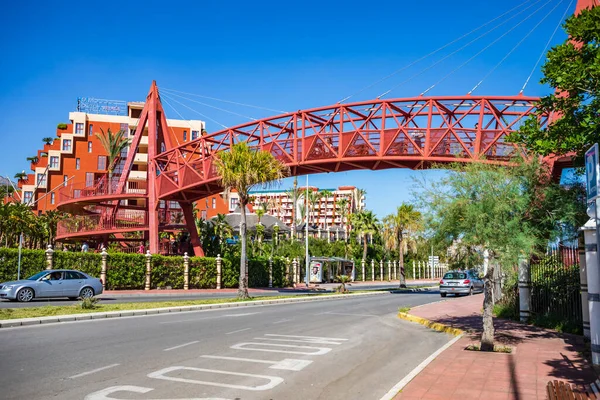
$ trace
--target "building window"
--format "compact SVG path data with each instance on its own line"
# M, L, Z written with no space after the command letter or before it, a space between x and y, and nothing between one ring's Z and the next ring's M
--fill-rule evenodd
M55 204L55 194L53 191L51 194L51 198L50 200L51 204Z
M191 140L194 140L198 138L199 131L192 130L191 133Z
M236 206L237 207L239 200L237 197L232 197L230 201L230 210L235 210Z
M94 174L89 172L87 172L86 175L86 187L92 187L94 183Z
M23 197L23 199L24 203L29 204L31 201L33 196L33 192L29 191L25 191Z
M79 189L75 189L73 193L73 197L76 198L80 198L81 196L81 190Z
M62 150L65 151L69 151L69 153L72 149L72 143L71 139L63 139L62 146Z
M215 209L216 209L216 198L213 198L212 201L212 208Z
M101 155L103 156L98 156L98 158L97 169L101 171L106 170L107 164L107 156L105 156Z
M76 170L79 170L80 168L80 158L76 158Z
M208 199L205 199L205 208L208 208L209 204L208 206Z
M50 159L50 163L49 168L53 168L54 169L59 168L59 157L57 156L51 156Z
M93 135L93 124L90 124L89 127L89 136L92 137Z
M201 213L201 218L202 220L206 220L207 218L207 212L206 210L202 210Z
M187 141L187 130L183 130L183 140L184 142Z
M88 141L87 150L88 148L88 153L92 153L92 146L93 146L91 141Z
M37 186L40 186L45 187L46 185L46 175L45 173L43 174L38 174L37 177Z
M68 176L66 175L63 176L64 185L66 188L68 181Z
M166 206L165 202L161 200L159 203L159 208L164 209Z
M75 133L79 135L83 135L84 133L84 124L82 123L76 123L76 128Z

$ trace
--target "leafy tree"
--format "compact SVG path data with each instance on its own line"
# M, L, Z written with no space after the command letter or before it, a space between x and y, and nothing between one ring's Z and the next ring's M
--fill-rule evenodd
M252 150L245 141L233 145L228 152L220 152L215 160L216 166L220 176L223 187L227 190L235 189L238 194L241 213L240 234L241 243L240 266L240 273L238 297L243 299L248 298L248 283L246 279L247 250L246 235L246 208L250 198L249 191L255 186L260 184L267 185L281 180L288 172L287 167L268 152Z
M384 218L384 241L388 249L397 248L399 256L400 272L400 287L406 287L405 278L404 256L410 249L414 254L417 250L416 233L421 229L422 221L422 217L420 212L415 209L413 205L402 203L397 209L395 214L390 214Z
M297 177L294 177L294 180L293 187L286 192L287 196L292 200L292 218L293 224L297 224L298 222L298 217L296 214L297 202L301 194L301 189L298 188L297 179ZM292 232L292 237L294 237L295 232Z
M51 137L44 137L42 140L45 144L50 145L54 142L55 139Z
M363 210L357 213L351 215L351 222L354 229L358 234L357 239L362 236L363 244L363 256L362 258L366 260L367 254L368 235L373 235L378 232L378 221L376 217L371 210Z
M36 164L40 161L39 160L38 156L34 156L32 157L28 157L25 159L31 163Z
M594 7L569 18L564 26L570 38L564 43L551 49L547 55L547 60L542 69L544 75L541 84L547 84L556 89L555 93L542 98L538 106L537 114L530 117L519 131L511 136L511 140L518 141L534 152L542 155L576 153L580 158L591 144L600 142L600 45L600 7ZM548 127L542 127L539 116L543 113L552 113L552 117L556 119Z
M116 163L120 157L122 151L128 147L130 143L129 139L125 136L126 132L124 130L120 130L115 133L112 132L110 128L105 132L101 127L101 134L96 134L97 138L98 138L107 154L107 158L108 164L107 168L108 174L108 187L110 191L112 187L112 179L113 173L116 167Z
M25 181L27 178L27 174L23 171L14 175L14 178L19 180L20 181Z
M349 204L350 204L347 198L340 198L336 203L336 213L339 213L341 217L342 222L341 225L343 226L347 226L348 222L349 209Z
M517 264L519 256L529 256L533 252L537 238L530 222L525 217L531 203L526 189L529 184L526 164L516 167L501 167L480 163L473 163L465 165L452 165L449 173L439 181L424 187L421 196L429 206L430 225L438 234L454 240L460 239L464 245L488 250L490 255L490 263L484 278L485 286L483 321L483 333L481 339L481 350L492 351L494 346L493 303L493 284L498 275L495 268L509 268Z

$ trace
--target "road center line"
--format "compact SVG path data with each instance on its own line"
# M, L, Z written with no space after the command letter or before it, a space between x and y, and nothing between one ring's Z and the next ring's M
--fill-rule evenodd
M292 319L282 319L284 320L280 320L272 323L275 324L283 323L285 322L292 321Z
M69 378L69 379L73 379L81 377L88 375L105 370L111 368L121 365L117 363L116 364L112 364L104 367L99 368L89 371L74 375L70 377Z
M188 343L187 343L172 347L162 350L165 351L169 351L177 349L190 345L195 344L200 342L198 341L193 341Z
M253 328L245 328L243 329L242 329L226 333L224 334L228 335L241 332L246 331L251 329Z

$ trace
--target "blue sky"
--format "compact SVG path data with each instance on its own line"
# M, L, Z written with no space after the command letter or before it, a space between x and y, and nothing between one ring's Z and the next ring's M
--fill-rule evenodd
M13 2L4 8L0 20L0 108L0 175L11 175L30 167L24 158L35 155L45 137L54 135L56 124L67 120L79 96L132 101L143 100L153 78L162 87L281 110L296 110L332 104L521 4L524 0L485 1L459 0L353 2L335 1L274 2L270 1L136 2L71 2ZM528 6L533 6L482 39L390 93L387 98L417 95L491 43L530 14L530 18L431 91L431 95L465 94L498 63L543 17L548 16L497 70L486 79L476 94L514 95L518 93L567 7L570 0L531 1L488 26L493 27ZM390 212L402 201L409 201L414 172L406 169L374 172L364 171L311 176L310 183L322 187L353 185L366 189L368 206L380 216ZM372 99L478 36L483 30L356 96L352 100ZM226 126L247 122L245 118L192 103L186 103L199 112ZM255 118L266 117L274 112L203 100L207 103ZM541 75L538 67L525 94L534 96L548 93L549 89L538 84ZM183 116L190 119L203 119L200 115L174 104ZM566 39L561 28L552 42L556 44ZM207 120L209 133L221 127ZM169 107L165 107L170 118L178 117ZM567 15L575 9L572 1Z

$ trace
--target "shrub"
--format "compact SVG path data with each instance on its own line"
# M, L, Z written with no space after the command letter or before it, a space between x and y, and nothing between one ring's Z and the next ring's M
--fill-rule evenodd
M68 126L66 123L60 123L57 125L57 129L62 130L66 130Z
M98 298L91 296L93 297L83 298L80 304L81 309L84 309L89 310L97 308Z

